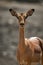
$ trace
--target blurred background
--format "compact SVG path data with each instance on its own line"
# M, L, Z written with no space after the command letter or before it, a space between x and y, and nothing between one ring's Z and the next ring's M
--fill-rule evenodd
M32 37L37 36L43 39L43 0L0 0L0 65L18 65L16 58L16 51L19 39L19 27L17 18L12 16L9 11L10 8L14 8L14 10L21 13L22 12L26 12L30 9L34 8L35 10L35 11L32 16L28 17L26 21L25 28L25 37L29 38Z

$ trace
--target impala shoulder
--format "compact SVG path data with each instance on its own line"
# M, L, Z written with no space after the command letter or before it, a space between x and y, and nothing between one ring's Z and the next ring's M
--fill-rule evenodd
M39 38L37 37L30 37L29 40L33 40Z
M28 38L25 38L25 44L27 47L28 43Z
M25 38L25 45L28 46L30 45L30 42L28 38Z

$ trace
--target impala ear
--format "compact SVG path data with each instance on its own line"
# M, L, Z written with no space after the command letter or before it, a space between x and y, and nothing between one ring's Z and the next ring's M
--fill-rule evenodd
M9 9L10 12L12 16L16 16L18 19L19 17L18 13L15 13L17 12L12 9Z
M9 10L12 15L12 16L16 16L16 11L12 10L14 9L9 9Z
M31 16L35 10L36 9L31 9L26 13L25 18L28 18L26 17Z
M33 9L32 9L27 12L28 16L31 16L35 10Z

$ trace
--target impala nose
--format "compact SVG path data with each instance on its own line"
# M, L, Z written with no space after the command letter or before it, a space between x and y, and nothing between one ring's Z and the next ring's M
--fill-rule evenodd
M23 26L24 24L25 23L21 23L19 24Z
M24 26L22 25L24 25L24 21L20 21L20 25Z

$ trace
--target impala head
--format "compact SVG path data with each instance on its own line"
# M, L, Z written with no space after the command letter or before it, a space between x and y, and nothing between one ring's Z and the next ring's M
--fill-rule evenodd
M12 16L16 16L19 21L19 25L24 26L25 22L25 21L27 18L27 17L32 15L34 11L34 9L30 9L27 13L18 13L12 9L9 9L10 13L11 11Z

